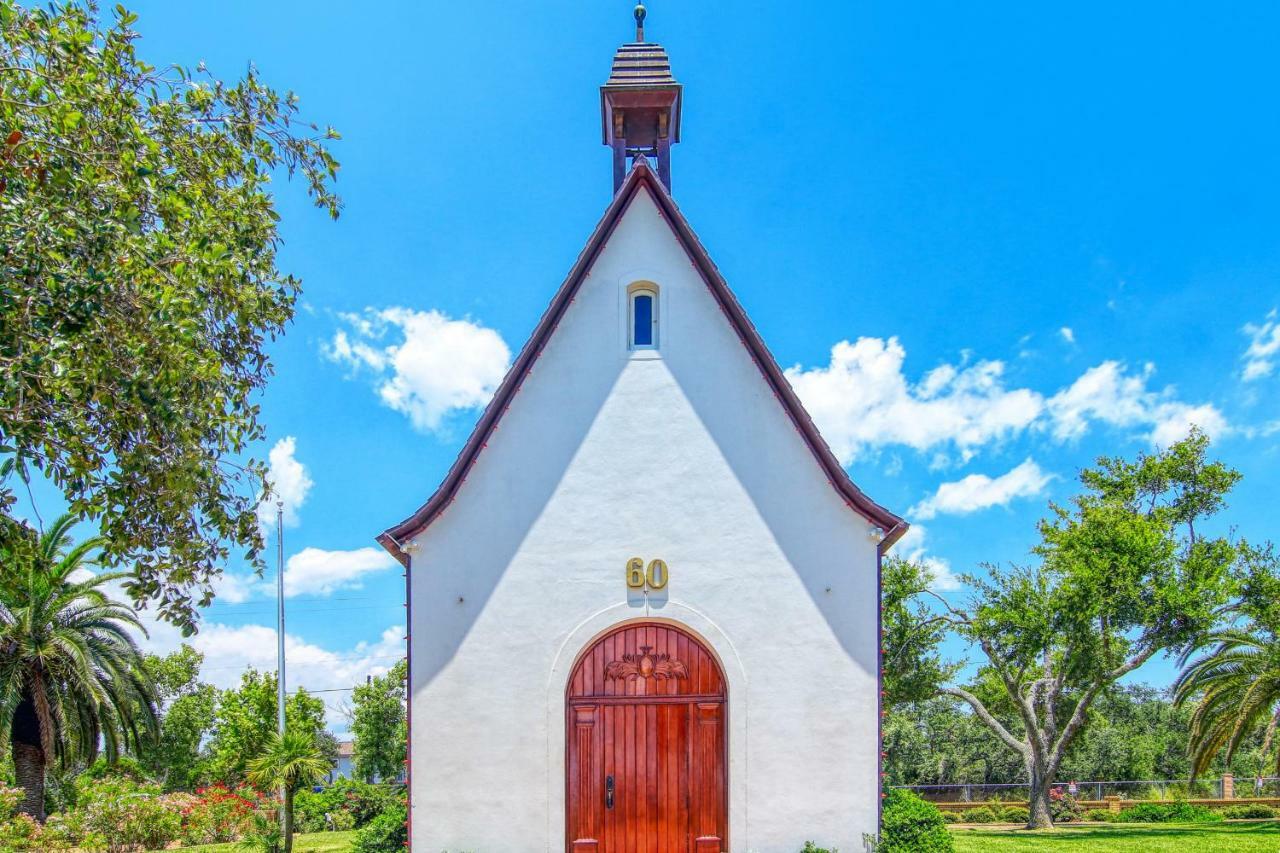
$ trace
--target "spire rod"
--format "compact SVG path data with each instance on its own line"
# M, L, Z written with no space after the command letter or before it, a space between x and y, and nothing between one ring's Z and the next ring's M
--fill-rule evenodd
M647 12L643 2L638 2L634 9L634 15L636 23L636 42L641 43L645 42L644 31L644 22Z

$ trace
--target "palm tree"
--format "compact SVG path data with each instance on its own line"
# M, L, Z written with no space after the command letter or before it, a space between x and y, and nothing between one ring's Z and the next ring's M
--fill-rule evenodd
M76 518L65 514L26 548L7 546L0 555L0 745L10 745L17 783L26 792L20 810L40 821L44 818L45 771L56 762L65 767L80 762L91 763L102 748L113 762L123 748L136 748L144 737L154 736L158 726L154 692L143 671L142 656L128 629L146 632L131 607L110 597L103 586L128 576L123 573L89 573L86 567L98 565L93 555L104 543L99 536L74 544L70 533Z
M1259 763L1266 763L1280 720L1280 639L1270 632L1232 627L1211 633L1181 656L1183 669L1174 685L1175 702L1180 705L1197 701L1190 723L1191 780L1207 770L1217 755L1225 750L1228 763L1244 738L1264 727ZM1188 664L1190 656L1206 652ZM1280 774L1280 758L1278 754L1276 768ZM1257 777L1261 778L1263 769L1260 765Z
M296 791L319 781L330 770L330 763L325 757L318 741L312 734L288 729L283 736L273 733L263 753L249 763L247 773L250 782L262 788L281 790L284 825L282 830L284 853L292 853L294 798Z

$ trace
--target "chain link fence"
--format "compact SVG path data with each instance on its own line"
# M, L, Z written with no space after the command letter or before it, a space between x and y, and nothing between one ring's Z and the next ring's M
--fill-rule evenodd
M1199 780L1192 786L1185 780L1061 781L1055 787L1072 792L1080 800L1101 801L1111 796L1127 800L1220 799L1226 798L1224 779ZM1027 784L974 784L894 786L915 792L924 799L938 803L954 803L1008 801L1025 801L1029 798ZM1234 779L1234 798L1280 798L1280 777L1263 777L1258 779L1238 778Z

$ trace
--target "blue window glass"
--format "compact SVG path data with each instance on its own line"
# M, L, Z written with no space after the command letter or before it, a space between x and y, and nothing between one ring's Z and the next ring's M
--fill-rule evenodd
M642 293L635 296L633 300L633 346L653 346L653 310L654 296Z

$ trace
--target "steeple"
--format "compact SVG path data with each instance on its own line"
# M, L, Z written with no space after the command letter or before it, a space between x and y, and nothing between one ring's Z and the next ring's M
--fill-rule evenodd
M625 178L628 157L651 157L656 159L658 175L667 189L671 190L670 145L679 141L682 87L672 75L666 51L660 45L645 41L644 25L647 11L642 1L634 9L636 40L622 45L615 54L610 78L601 89L603 142L613 149L614 192L620 188Z

